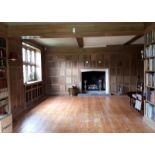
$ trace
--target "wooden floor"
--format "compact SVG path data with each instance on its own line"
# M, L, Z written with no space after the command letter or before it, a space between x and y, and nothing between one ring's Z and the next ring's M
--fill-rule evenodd
M117 96L95 97L75 97L65 96L63 97L51 97L44 101L34 108L20 116L14 124L14 132L33 132L37 133L44 132L75 132L73 133L82 132L107 132L148 132L155 132L148 127L145 123L141 114L136 111L136 110L129 106L129 101L128 97L124 96Z

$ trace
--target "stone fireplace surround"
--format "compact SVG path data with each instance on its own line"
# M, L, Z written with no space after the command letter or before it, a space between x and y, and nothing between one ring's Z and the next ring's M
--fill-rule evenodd
M93 72L94 71L105 72L105 92L106 94L110 94L110 90L109 77L109 69L83 69L79 70L81 71L81 90L82 88L82 72Z

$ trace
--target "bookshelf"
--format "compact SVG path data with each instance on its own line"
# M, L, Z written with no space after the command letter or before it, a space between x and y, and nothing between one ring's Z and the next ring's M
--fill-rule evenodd
M7 48L6 39L2 37L0 37L0 132L12 132L12 121L11 108L9 102L9 97L8 80L8 70L7 53Z
M143 94L144 88L144 83L142 82L137 81L137 84L136 91L131 93L130 98L130 105L134 107L135 109L143 114L144 110L143 112L144 108L144 98Z
M145 88L145 93L144 110L144 117L148 124L154 129L155 129L155 29L154 29L147 31L144 36L145 40L144 47L144 70Z

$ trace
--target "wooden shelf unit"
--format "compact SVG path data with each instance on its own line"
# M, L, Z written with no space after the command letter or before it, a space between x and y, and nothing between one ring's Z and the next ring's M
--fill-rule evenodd
M25 99L26 105L27 107L31 106L41 99L43 96L43 82L41 81L37 81L39 82L33 82L26 84L25 85Z
M131 93L130 96L130 105L132 106L138 111L142 114L144 113L144 94L143 96L144 88L144 83L142 82L137 82L137 87L136 91Z
M144 119L148 124L149 125L154 129L155 129L155 27L154 29L148 30L145 33L144 38L145 36L144 53L144 78L145 82L144 89L145 93L144 108Z
M8 75L8 67L7 50L7 42L6 38L2 37L0 37L0 132L12 132L12 121L11 106L9 100L9 92Z

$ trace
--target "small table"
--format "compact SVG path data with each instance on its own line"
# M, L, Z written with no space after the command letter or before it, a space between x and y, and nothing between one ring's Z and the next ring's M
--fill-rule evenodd
M77 96L78 94L78 88L76 87L71 87L73 88L68 88L69 95L72 96Z

